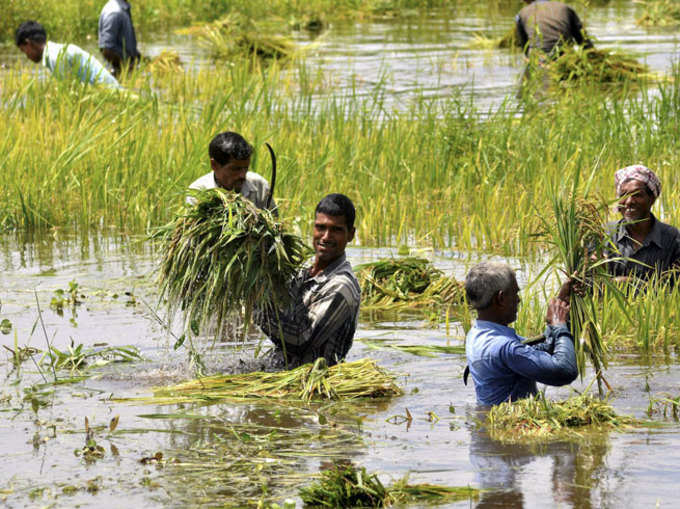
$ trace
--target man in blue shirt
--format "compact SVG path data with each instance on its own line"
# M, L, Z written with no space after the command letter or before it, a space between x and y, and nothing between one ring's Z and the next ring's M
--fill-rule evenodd
M140 54L138 50L135 30L132 21L130 3L124 0L109 0L102 9L98 23L98 37L99 47L104 57L112 66L114 75L118 77L123 67L133 68L140 58Z
M506 263L484 262L472 268L466 276L465 287L469 304L477 310L478 318L466 337L466 352L470 373L474 381L478 403L489 406L530 396L537 393L536 382L557 386L566 385L575 380L578 374L573 340L566 324L570 304L560 298L552 299L549 304L546 319L548 326L545 333L546 341L535 347L524 344L523 339L508 325L516 320L519 302L519 289L514 272ZM560 292L562 298L565 292Z
M74 44L60 44L47 40L46 32L42 25L34 21L28 21L21 24L18 28L15 35L15 41L20 50L26 55L28 59L36 63L40 63L56 77L62 79L74 78L84 83L105 85L110 87L121 88L116 80L97 59Z

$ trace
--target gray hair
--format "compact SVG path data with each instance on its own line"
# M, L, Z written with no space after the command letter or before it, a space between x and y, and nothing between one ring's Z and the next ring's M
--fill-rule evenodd
M467 298L469 303L474 309L479 310L488 307L491 303L493 296L500 291L508 290L512 285L515 280L515 273L511 267L505 263L497 262L482 262L471 268L465 279L465 287Z

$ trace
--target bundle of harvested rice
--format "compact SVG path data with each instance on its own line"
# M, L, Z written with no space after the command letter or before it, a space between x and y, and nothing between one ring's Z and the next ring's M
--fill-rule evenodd
M428 484L409 484L407 476L389 487L385 487L376 475L368 473L364 467L358 468L349 463L335 461L331 468L322 471L320 480L300 490L300 497L306 507L353 508L357 507L378 508L389 507L395 504L402 505L412 503L439 504L477 498L478 491L468 487L451 487Z
M462 302L463 297L462 284L450 277L446 277L427 260L421 258L408 257L397 259L381 260L360 265L354 269L360 284L362 299L361 305L363 309L387 309L406 306L415 307L422 307L453 304Z
M559 57L548 62L547 67L550 76L554 82L559 83L562 88L582 84L589 84L610 85L628 83L635 84L659 80L661 76L651 73L647 65L639 63L635 58L614 50L593 48L585 49L580 46L565 45Z
M515 27L513 26L501 37L495 38L489 37L479 34L475 34L473 40L468 45L469 48L474 49L521 49Z
M637 0L637 3L642 5L643 11L642 15L636 20L637 24L645 26L650 26L667 27L680 25L680 4L675 0Z
M164 50L159 54L148 62L148 69L154 74L180 73L184 71L180 57L178 52L173 50Z
M632 417L618 415L609 403L584 393L569 398L561 402L553 402L546 400L543 394L513 402L505 402L491 408L487 415L485 426L490 437L503 443L546 442L580 437L579 431L584 431L584 427L590 426L610 430L622 430L636 423Z
M269 211L259 209L239 194L221 189L210 189L193 193L195 204L186 204L177 218L159 231L165 242L160 271L161 298L167 298L169 317L181 309L185 322L185 329L195 334L209 323L216 325L216 331L221 331L230 312L245 310L246 324L254 306L270 311L289 302L287 285L311 252L299 237L287 232Z
M201 378L171 387L155 389L153 398L144 399L147 403L158 404L174 404L183 402L228 400L233 401L245 401L257 399L296 400L308 401L317 400L349 400L359 398L374 398L399 396L403 391L396 385L394 376L379 367L373 360L364 359L347 363L340 363L329 368L324 358L320 358L313 364L307 364L293 370L272 373L258 372L236 375L223 375Z
M579 371L582 377L586 369L586 358L589 358L596 372L600 396L604 395L602 370L607 366L606 348L602 338L600 312L597 302L597 292L604 288L611 292L624 315L628 316L621 293L607 269L608 260L607 255L613 248L606 231L605 220L608 203L587 197L592 174L583 191L579 191L579 171L573 178L570 189L561 186L549 195L549 202L552 207L552 218L542 218L544 230L541 234L553 251L553 257L546 269L554 268L571 279L570 310L570 328L574 341Z
M252 55L266 59L283 59L292 57L299 50L293 40L282 35L275 35L276 27L266 26L238 13L232 13L209 24L184 29L178 32L196 36L199 44L208 50L214 58L230 58L240 54Z

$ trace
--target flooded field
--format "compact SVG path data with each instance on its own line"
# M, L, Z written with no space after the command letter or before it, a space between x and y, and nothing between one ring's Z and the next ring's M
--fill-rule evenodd
M151 397L154 388L194 377L185 349L173 349L179 331L165 321L155 278L159 255L140 227L137 236L108 228L100 233L71 233L69 228L53 227L28 234L19 230L0 237L0 320L2 324L0 367L0 450L5 461L0 480L0 500L8 507L255 507L275 503L301 507L298 491L334 460L349 460L379 474L384 483L409 475L410 481L481 489L479 498L450 504L445 507L675 507L680 468L680 424L665 401L680 396L680 364L672 348L664 354L614 352L605 376L613 390L611 402L618 412L653 421L651 425L615 432L588 432L580 440L540 446L508 446L492 441L480 427L473 386L463 384L464 353L413 354L389 346L463 346L464 326L455 319L448 323L418 313L378 315L363 313L348 361L369 357L394 374L405 395L388 400L330 404L237 403L154 405L136 399ZM349 94L368 99L379 89L386 109L401 109L417 99L447 100L460 93L482 112L514 100L523 60L518 53L474 49L469 45L475 34L499 37L510 29L515 10L490 1L392 19L336 23L317 37L297 33L298 43L315 45L304 64L310 73L321 73L326 86L312 95L314 100ZM676 59L680 37L678 30L641 28L634 23L640 6L629 0L614 0L587 7L576 5L589 31L602 45L636 52L654 71L669 73ZM414 252L430 259L447 274L462 279L472 263L510 251L523 288L541 271L541 256L518 257L508 243L489 252L433 248L427 235L407 235ZM266 343L256 332L240 345L201 340L198 345L209 372L242 371ZM213 64L188 35L144 35L142 50L151 57L170 47L195 68ZM393 256L397 247L372 248L370 241L348 249L352 265ZM30 66L14 47L0 48L0 64ZM295 187L284 174L285 205L295 205ZM551 398L568 397L572 388L547 388ZM571 387L583 391L595 376L589 372ZM61 366L53 372L44 356L49 347Z
M153 406L118 400L150 395L152 388L192 376L183 351L173 352L172 339L145 304L155 306L153 254L140 241L112 236L85 241L65 238L49 239L24 244L13 237L3 237L2 279L3 295L2 317L11 320L13 329L2 341L11 348L15 332L21 346L45 350L45 340L65 352L71 344L94 348L134 346L143 359L127 363L96 364L78 371L59 370L57 386L40 380L53 380L47 364L41 375L28 358L20 367L4 361L0 433L5 461L1 492L6 506L114 506L134 504L147 507L236 506L256 504L258 500L296 499L297 489L333 458L349 459L379 473L386 482L409 473L411 481L486 489L474 507L538 507L547 504L563 507L607 507L619 505L672 507L680 461L678 423L657 413L653 417L662 427L633 429L623 433L592 433L575 443L560 443L539 447L498 445L477 427L474 389L463 385L464 354L445 354L423 357L374 345L462 345L462 330L456 324L435 326L419 318L363 319L348 360L372 357L382 366L401 375L397 379L407 394L392 400L360 404L309 406L234 404ZM678 394L680 370L676 359L620 356L606 372L615 392L612 401L617 411L645 419L651 398ZM205 351L210 370L231 369L237 358L252 359L254 343L236 348L221 344ZM50 304L58 289L68 289L70 281L77 281L81 304L72 310L67 304L61 317ZM463 274L468 261L445 252L428 255L448 273ZM390 251L352 248L349 256L353 264L387 256ZM86 443L85 417L102 455L92 458L80 454ZM550 397L568 396L569 389L547 389ZM409 423L394 418L408 411L414 419ZM37 321L36 294L46 330ZM113 417L120 418L114 431L108 429ZM470 507L468 500L450 507ZM573 385L583 389L589 380Z

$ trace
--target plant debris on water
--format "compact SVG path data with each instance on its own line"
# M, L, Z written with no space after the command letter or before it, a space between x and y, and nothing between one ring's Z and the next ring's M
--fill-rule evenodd
M403 307L429 307L448 306L461 303L463 299L463 285L452 277L445 276L426 259L410 257L375 261L359 265L354 269L361 288L361 309L383 310L396 309Z
M383 349L389 350L389 349L424 357L437 357L438 354L465 354L465 346L439 345L433 345L401 344L387 343L383 341L361 339L360 341L369 348L378 350Z
M321 472L321 479L299 491L305 507L352 508L357 507L378 508L389 507L396 504L407 504L422 503L430 505L448 503L461 500L472 500L477 498L479 491L468 487L452 487L429 484L409 484L407 476L386 488L376 474L368 473L364 467L358 468L347 462L336 461L330 468Z
M270 312L289 301L288 284L306 259L310 251L301 238L286 231L269 211L259 209L239 194L221 189L212 189L193 193L194 203L187 203L175 219L159 231L165 243L160 270L161 298L167 298L169 316L173 316L178 309L183 313L185 330L197 333L201 328L214 323L218 332L222 330L230 314L245 309L246 324L255 306Z
M156 389L153 397L139 399L150 404L172 404L196 401L245 401L261 399L310 401L315 400L347 400L359 398L371 398L392 397L401 395L402 391L395 381L395 376L382 369L372 359L364 359L351 362L341 363L328 367L324 358L320 358L313 364L306 364L290 371L274 372L257 372L235 375L223 375L206 377L169 387Z
M547 442L559 440L579 438L586 427L595 427L599 429L620 431L636 423L632 417L617 414L607 400L602 400L587 393L576 395L559 402L547 400L542 392L538 395L512 402L505 402L492 407L488 413L484 425L491 438L504 443Z

